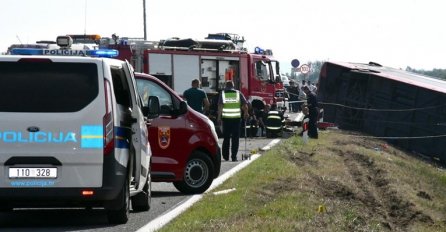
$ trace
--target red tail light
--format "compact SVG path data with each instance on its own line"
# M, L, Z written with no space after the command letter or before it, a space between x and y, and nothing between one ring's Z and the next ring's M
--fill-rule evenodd
M93 196L94 195L94 191L90 190L83 190L81 194L82 194L82 196L88 197L89 196Z
M112 105L111 90L110 83L106 80L104 80L104 85L106 109L106 113L103 118L103 129L104 135L103 133L104 141L104 155L108 154L112 152L114 148L114 127L112 111Z

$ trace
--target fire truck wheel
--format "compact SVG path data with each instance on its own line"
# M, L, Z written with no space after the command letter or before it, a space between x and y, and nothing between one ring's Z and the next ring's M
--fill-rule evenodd
M195 151L191 156L185 167L183 180L178 182L173 183L176 189L185 194L197 194L205 192L211 184L214 178L213 174L214 172L214 167L212 162L208 155L204 153L199 151Z

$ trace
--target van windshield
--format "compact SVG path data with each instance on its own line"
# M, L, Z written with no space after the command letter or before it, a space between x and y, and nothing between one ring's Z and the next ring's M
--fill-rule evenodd
M98 94L98 68L96 64L92 63L65 63L43 62L0 62L0 112L73 112L81 110L96 98Z

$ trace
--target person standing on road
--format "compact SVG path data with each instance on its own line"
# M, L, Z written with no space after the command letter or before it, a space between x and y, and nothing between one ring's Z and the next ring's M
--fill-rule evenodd
M315 93L311 92L311 91L308 86L304 86L302 89L305 93L307 97L307 102L306 107L308 107L309 113L308 137L316 139L318 138L317 121L318 113L319 113L317 97L316 97Z
M199 88L201 82L197 79L193 79L191 84L193 86L185 91L184 90L183 96L187 102L190 107L196 111L201 113L204 114L208 113L210 104L206 94L203 90Z
M263 109L259 110L258 109L257 115L256 115L259 122L259 126L261 130L260 133L260 137L266 136L265 135L266 131L265 124L268 114L268 113L270 110L271 106L270 104L266 104Z
M290 108L290 112L298 112L299 110L299 106L297 101L299 100L299 89L298 87L292 79L290 82L290 86L288 90L290 97L289 96L290 102L289 104Z
M226 81L225 88L222 92L219 98L218 105L218 116L217 120L219 124L222 123L223 125L223 136L222 155L225 161L229 161L229 148L231 143L231 157L233 162L237 161L237 155L239 147L239 143L241 123L242 116L246 121L249 116L248 111L248 107L246 99L242 93L234 88L234 84L232 80Z

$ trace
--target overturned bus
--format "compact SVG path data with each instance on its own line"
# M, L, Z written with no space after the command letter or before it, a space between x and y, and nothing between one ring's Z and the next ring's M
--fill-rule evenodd
M362 131L371 135L382 138L402 148L429 156L446 162L446 151L443 146L446 142L446 81L397 69L386 67L373 62L367 64L351 63L327 62L322 66L319 82L318 96L324 109L324 121L333 122L343 129Z

